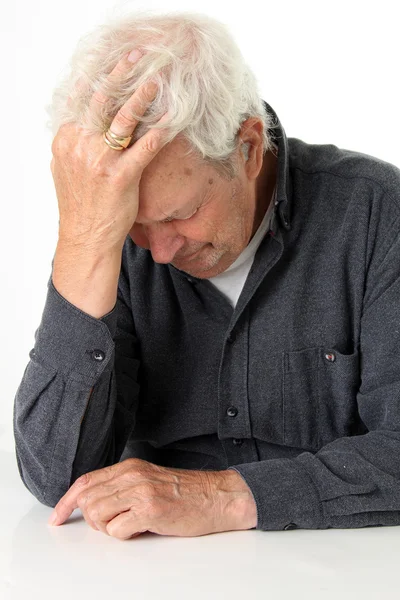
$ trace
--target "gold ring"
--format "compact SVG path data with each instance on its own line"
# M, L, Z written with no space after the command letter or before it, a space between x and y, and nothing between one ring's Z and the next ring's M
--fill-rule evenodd
M124 147L118 144L118 145L113 145L107 137L107 132L104 132L103 135L104 140L110 148L115 149L113 150L121 151L125 149Z
M109 140L110 138L125 148L128 146L133 136L132 135L125 137L118 136L109 129L107 131L107 136Z

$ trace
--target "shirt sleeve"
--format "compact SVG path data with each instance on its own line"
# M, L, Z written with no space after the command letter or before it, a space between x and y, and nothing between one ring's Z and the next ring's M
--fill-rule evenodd
M13 425L17 462L22 481L35 497L45 505L54 507L70 486L82 474L118 462L134 424L139 390L136 378L139 364L138 349L129 297L129 286L123 268L121 268L116 305L111 312L99 319L94 318L67 301L55 288L51 276L48 283L48 290L40 325L35 334L35 343L14 400Z
M359 415L369 431L365 434L335 439L315 453L305 452L293 459L276 459L238 465L229 468L238 472L246 482L252 492L257 508L257 530L277 530L297 527L311 529L346 528L392 525L400 525L400 227L400 216L397 210L383 242L375 245L376 249L368 267L360 333L361 381L357 395Z

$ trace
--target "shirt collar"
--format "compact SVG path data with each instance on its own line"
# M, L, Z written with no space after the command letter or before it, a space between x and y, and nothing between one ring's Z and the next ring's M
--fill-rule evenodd
M279 218L282 227L286 230L291 230L291 183L289 175L289 152L288 141L284 130L275 111L267 102L263 100L265 109L272 117L272 127L268 130L272 140L278 147L277 181L276 198L275 202L276 210L271 224L271 228L275 234L277 225L275 217Z

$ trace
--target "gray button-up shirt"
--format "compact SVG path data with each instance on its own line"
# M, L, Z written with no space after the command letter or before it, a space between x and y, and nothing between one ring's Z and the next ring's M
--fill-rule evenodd
M133 456L166 466L194 469L235 469L249 485L257 506L257 530L400 525L400 170L373 157L327 145L313 145L294 138L287 138L271 106L265 105L276 117L275 140L278 146L277 199L270 230L263 239L235 309L209 281L197 279L171 266L153 262L150 251L136 247L128 235L124 246L116 307L101 319L93 318L71 304L57 292L50 276L46 302L33 349L15 398L14 427L18 464L23 482L39 501L53 507L79 475Z

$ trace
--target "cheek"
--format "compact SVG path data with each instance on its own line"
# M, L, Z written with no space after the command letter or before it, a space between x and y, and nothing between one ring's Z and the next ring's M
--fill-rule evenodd
M177 223L175 229L176 234L182 236L188 240L198 242L203 242L207 243L212 241L214 237L210 224L199 219L192 223L182 221L181 223Z
M207 207L201 208L195 217L186 221L176 221L176 232L189 240L207 243L217 243L224 229L228 214L221 214L221 210L217 210L216 207L208 206Z

